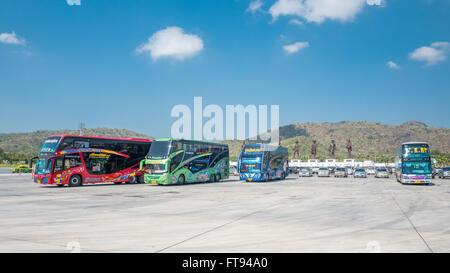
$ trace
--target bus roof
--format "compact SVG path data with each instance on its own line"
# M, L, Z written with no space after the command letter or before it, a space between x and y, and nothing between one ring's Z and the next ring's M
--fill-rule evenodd
M110 137L94 136L76 135L51 135L47 137L63 137L61 138L70 137L77 137L90 138L103 139L120 140L133 141L148 142L152 142L153 140L146 139L132 138L114 138Z
M214 142L199 140L182 139L170 138L159 138L157 139L152 140L155 141L169 141L173 140L178 141L190 141L199 143L210 144L225 146L229 146L227 144L223 143Z
M402 143L401 145L405 145L418 144L424 144L428 145L428 143L426 142L404 142L406 143Z

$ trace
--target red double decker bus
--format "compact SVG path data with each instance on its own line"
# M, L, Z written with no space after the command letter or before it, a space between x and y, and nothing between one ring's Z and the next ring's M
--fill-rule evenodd
M42 147L37 158L37 162L33 172L33 181L40 184L76 187L84 184L107 183L144 183L143 171L138 169L140 161L144 159L150 148L152 141L145 139L96 137L90 136L66 135L52 135L47 138Z

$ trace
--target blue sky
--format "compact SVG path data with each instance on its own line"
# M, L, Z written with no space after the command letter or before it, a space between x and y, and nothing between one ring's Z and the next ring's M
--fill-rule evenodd
M3 0L0 9L0 89L2 103L0 109L0 132L17 132L47 129L75 128L83 120L87 127L103 127L124 128L161 137L168 136L174 119L170 117L171 108L177 104L193 105L193 96L203 96L203 103L221 105L280 104L280 123L337 121L350 120L375 121L390 124L399 124L409 120L418 120L433 126L450 127L450 43L450 0L409 0L350 0L346 2L330 0L268 0L264 1L230 0L162 1L80 0L70 5L64 0Z

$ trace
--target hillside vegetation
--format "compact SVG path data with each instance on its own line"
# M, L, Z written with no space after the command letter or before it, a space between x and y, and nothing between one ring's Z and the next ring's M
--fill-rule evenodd
M26 133L16 133L0 134L0 164L16 164L17 162L24 161L37 155L45 139L50 135L70 134L79 135L79 130L55 130L53 131L43 130L39 131ZM99 128L83 130L83 135L96 136L116 137L121 138L135 138L152 139L152 137L147 135L138 133L130 130L121 129Z
M300 147L300 159L305 160L311 158L311 145L313 140L316 140L318 145L317 157L322 160L330 157L328 150L331 140L335 140L337 146L336 157L341 160L348 157L346 148L347 140L350 139L353 147L352 157L361 160L370 159L381 162L392 161L395 154L396 150L401 143L411 141L424 141L430 144L432 153L434 157L444 163L450 162L450 129L446 128L430 127L423 123L412 121L396 126L383 124L374 122L366 122L346 121L337 123L298 123L280 127L280 135L282 146L288 147L291 158L294 150L295 141L298 140ZM224 141L230 145L232 158L237 158L242 142L234 141Z
M280 127L280 134L282 145L289 148L291 158L294 150L295 141L298 140L300 145L300 159L305 160L311 158L310 149L312 141L316 140L318 144L318 159L325 159L330 157L328 150L331 140L335 140L337 146L336 157L340 160L348 157L346 147L347 139L351 140L353 147L353 158L360 160L369 159L380 162L392 161L396 150L401 143L411 141L427 141L431 146L432 155L442 164L450 164L450 129L446 128L432 127L420 122L411 121L397 126L389 125L373 122L366 122L346 121L337 123L298 123ZM40 131L28 133L22 133L0 134L0 165L3 161L14 162L30 158L36 155L47 136L57 134L78 134L78 130L59 130L55 131ZM84 129L83 134L87 135L117 137L125 138L130 137L136 138L153 139L147 135L128 130L121 129L97 128L95 129ZM236 161L243 141L223 141L230 145L231 160Z

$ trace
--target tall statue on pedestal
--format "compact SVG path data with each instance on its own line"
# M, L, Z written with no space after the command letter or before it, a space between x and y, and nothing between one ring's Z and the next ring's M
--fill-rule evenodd
M311 146L311 154L314 160L315 158L316 160L317 150L317 145L316 140L313 140L313 142Z
M329 145L329 150L331 158L335 158L335 154L336 148L335 140L331 140L330 147Z
M298 159L299 155L299 148L300 150L299 142L297 139L295 142L294 149L293 158L294 158Z
M352 158L352 144L350 139L349 138L346 146L348 154L348 158Z

